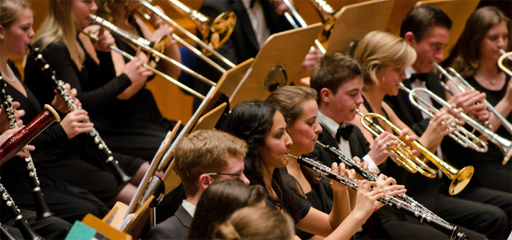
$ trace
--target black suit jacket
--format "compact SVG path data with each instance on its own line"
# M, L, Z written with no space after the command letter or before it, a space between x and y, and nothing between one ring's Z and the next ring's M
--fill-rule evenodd
M186 239L188 235L189 230L192 219L192 217L185 209L181 204L175 215L162 222L151 229L148 234L147 239Z

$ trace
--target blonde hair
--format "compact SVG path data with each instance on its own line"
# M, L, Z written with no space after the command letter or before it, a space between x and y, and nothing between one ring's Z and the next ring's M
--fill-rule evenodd
M415 51L404 39L392 34L380 31L372 31L363 38L358 45L354 55L354 59L357 60L367 68L370 76L370 78L364 78L364 84L366 85L379 84L376 75L379 69L383 66L390 66L404 68L412 65L415 61L417 56Z
M275 209L267 207L245 207L232 214L232 216L226 221L216 227L212 237L215 239L290 239L294 230L294 222L290 216Z
M32 9L30 3L25 0L0 0L0 25L4 27L4 29L9 29L12 23L16 21L17 18L20 13L19 8L22 7L20 8Z
M71 10L72 5L75 0L62 0L60 6L61 4L62 10L56 0L49 0L49 11L44 21L35 36L35 41L42 52L49 44L60 41L66 46L69 51L71 58L80 70L85 59L85 53L76 39L78 31L75 25L76 19Z
M228 160L229 156L238 156L245 157L247 150L247 146L246 142L227 133L215 130L198 130L185 137L177 146L175 150L175 171L181 179L183 185L187 196L192 196L196 194L199 189L197 182L202 173L218 172L228 165Z

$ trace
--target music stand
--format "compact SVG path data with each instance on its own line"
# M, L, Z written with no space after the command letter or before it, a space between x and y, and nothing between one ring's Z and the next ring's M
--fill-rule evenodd
M204 115L199 119L194 127L191 132L193 132L197 130L205 130L214 129L215 126L222 115L228 104L224 102Z
M110 239L118 239L131 240L132 236L125 232L123 232L111 226L107 223L103 221L95 216L91 214L87 214L82 220L82 223L94 229L99 233L109 238Z
M230 98L230 108L233 109L238 103L250 100L258 99L263 100L270 94L269 87L279 84L281 86L290 84L297 73L309 50L318 36L322 28L322 24L318 23L304 28L295 29L282 32L271 35L266 41L258 53L254 61L244 77L233 92ZM286 82L271 82L267 84L265 80L270 70L277 66L282 67L286 73L287 77Z
M348 5L344 7L335 14L336 22L332 30L326 50L326 55L337 52L345 54L349 49L350 43L356 40L360 40L368 33L375 30L385 30L388 21L392 11L394 2L393 0L375 0Z
M465 0L463 4L461 4L461 1L455 0L426 0L417 2L416 6L423 4L432 4L438 7L449 16L452 21L452 27L450 31L450 36L449 41L444 50L444 58L447 58L450 54L455 46L465 26L466 22L470 15L474 12L480 1L481 0Z

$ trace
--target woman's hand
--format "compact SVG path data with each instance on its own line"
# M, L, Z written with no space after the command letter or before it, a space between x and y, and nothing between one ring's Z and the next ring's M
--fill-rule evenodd
M390 196L395 196L399 194L405 193L407 190L406 190L404 185L397 185L397 183L395 179L391 177L387 177L386 175L382 174L377 178L376 184L377 184L373 191L384 192ZM378 203L377 205L378 205L382 203Z
M20 130L21 130L21 127L16 127L18 128L9 129L4 132L0 135L0 145L2 144L9 138ZM34 151L35 149L36 148L32 145L27 145L23 147L22 150L15 154L18 156L24 158L31 156L29 155L31 154L27 151Z
M0 120L0 132L4 132L10 129L11 129L9 120L8 120L4 105L2 103L1 107ZM16 123L18 127L23 125L23 120L19 119L25 115L25 111L21 109L17 110L18 107L20 107L20 103L16 101L12 102L12 106L14 110L14 115L15 119L17 119Z
M142 81L146 81L147 77L152 75L154 73L143 66L148 60L148 59L144 54L140 53L125 65L123 73L125 73L129 78L132 82L132 84Z
M375 188L377 184L373 182L365 180L360 180L358 186L356 205L353 211L356 214L362 219L366 219L375 211L379 208L383 206L383 205L376 201L381 198L384 198L386 194L381 191L370 190L372 187Z
M110 50L109 46L113 45L115 44L115 40L109 31L104 31L103 26L101 26L99 30L98 30L96 34L98 37L99 38L95 41L93 41L93 45L96 50L102 52L109 52Z
M89 132L91 131L93 127L93 123L90 123L89 120L88 113L84 110L79 110L68 113L60 123L67 135L69 139L71 139L77 135L83 133Z
M153 27L154 29L158 29L160 26L164 25L165 21L159 16L154 12L148 9L147 13L150 17L149 22ZM157 9L162 13L164 13L163 9L159 6L154 5L156 6L153 7Z
M344 163L340 163L339 167L337 163L333 163L331 167L332 172L335 173L339 174L341 176L345 176L351 179L354 179L355 175L355 171L353 170L349 170L345 169L345 165ZM347 191L348 187L345 185L339 182L340 181L331 180L330 185L330 186L333 190L335 192Z
M56 94L52 102L52 105L54 108L62 113L66 113L70 111L65 101L58 92L57 90L54 90L55 94ZM64 86L66 90L66 91L71 98L72 100L73 98L74 103L77 107L81 107L81 103L80 102L76 97L77 91L75 88L71 89L70 85L66 82Z

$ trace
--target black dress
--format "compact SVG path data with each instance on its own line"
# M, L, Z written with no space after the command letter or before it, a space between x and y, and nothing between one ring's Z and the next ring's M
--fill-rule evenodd
M97 107L115 100L117 95L130 86L131 82L125 74L116 77L110 53L97 53L102 64L98 65L87 53L82 69L78 70L71 58L67 47L61 42L57 41L50 44L42 53L45 59L56 72L57 77L70 84L72 88L77 88L77 97L88 112L90 117L96 128L103 123L93 116L101 115L104 109ZM81 134L68 141L63 139L64 134L62 129L59 137L60 143L50 144L51 148L40 148L46 150L39 153L42 157L36 161L41 171L89 191L105 203L112 201L118 194L121 189L117 188L116 180L108 170L103 169L95 155L95 151L90 145L85 135ZM50 103L55 95L52 83L40 69L33 57L29 56L26 63L25 72L25 83L39 101L39 104ZM114 157L127 174L133 176L145 161L135 157L114 153ZM111 79L106 83L101 81L104 79Z
M491 189L512 193L512 163L510 160L507 164L502 165L504 155L498 147L490 141L488 141L488 151L485 153L476 152L468 148L464 148L450 139L443 140L442 149L449 149L452 151L443 151L445 158L449 160L455 167L460 168L470 165L474 165L475 172L471 182ZM508 84L511 78L507 75L503 88L497 91L489 90L480 85L473 77L465 78L477 91L486 93L486 98L489 103L494 106L505 96ZM502 124L495 133L503 138L511 140L512 136ZM512 114L510 114L505 118L512 123Z

